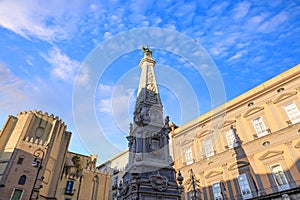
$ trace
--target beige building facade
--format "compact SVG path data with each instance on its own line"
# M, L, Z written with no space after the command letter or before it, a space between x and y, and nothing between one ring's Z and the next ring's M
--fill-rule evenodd
M221 106L174 130L172 134L175 165L176 171L180 170L184 179L183 185L185 199L199 199L215 199L219 200L228 199L280 199L285 198L300 199L299 191L300 181L300 71L300 64L271 79Z

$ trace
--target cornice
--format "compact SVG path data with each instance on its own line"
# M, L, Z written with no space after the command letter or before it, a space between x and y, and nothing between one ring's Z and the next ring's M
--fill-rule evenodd
M181 132L185 132L196 126L196 127L202 124L204 124L219 116L223 113L228 112L237 108L241 106L247 102L251 101L256 98L269 92L272 90L277 88L285 84L298 78L299 78L300 74L300 64L299 64L294 67L293 68L282 73L252 89L233 99L229 101L215 109L204 114L193 120L189 123L183 125L178 128L176 134L175 132L175 137L178 133L180 136Z

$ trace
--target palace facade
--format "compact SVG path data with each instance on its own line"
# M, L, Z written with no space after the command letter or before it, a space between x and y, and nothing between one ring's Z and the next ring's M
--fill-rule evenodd
M215 109L172 131L174 157L176 170L181 172L184 179L184 195L186 199L200 199L214 199L218 200L229 199L280 199L285 198L300 199L299 188L300 182L300 95L300 64L273 78Z

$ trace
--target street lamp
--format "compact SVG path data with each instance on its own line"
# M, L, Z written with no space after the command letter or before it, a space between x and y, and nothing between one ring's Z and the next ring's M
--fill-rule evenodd
M190 176L191 182L193 189L193 196L195 200L197 199L197 191L196 187L199 187L199 180L196 179L192 169L190 169L189 172L190 172Z
M184 178L183 178L181 173L179 169L178 173L177 180L179 184L178 190L179 188L180 200L182 198L183 186L182 185Z
M42 164L44 157L45 154L43 150L42 149L38 149L33 153L34 157L34 160L32 162L32 166L36 167L37 169L37 173L34 181L33 188L31 192L29 200L30 200L34 199L33 196L34 192L38 193L37 194L35 199L39 199L38 198L39 194L39 191L42 187L42 185L39 185L37 188L36 185L37 181L43 181L44 177L45 176L41 176L39 179L39 174L43 166L42 165Z

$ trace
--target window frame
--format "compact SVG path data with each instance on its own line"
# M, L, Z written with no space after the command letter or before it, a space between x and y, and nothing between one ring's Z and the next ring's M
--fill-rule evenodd
M265 124L262 116L258 116L251 120L252 122L252 124L257 135L258 138L259 136L259 138L269 134L268 130ZM260 129L259 131L256 125L259 125L259 129Z
M248 177L246 173L242 173L237 176L237 177L240 190L241 194L243 199L248 199L253 197L251 188L249 182ZM240 185L242 184L240 180L240 177L242 177L242 175L245 181L243 182L248 184L245 184L248 186L245 188L249 190L249 193L246 193L244 196L243 191L245 191L241 188L245 185Z
M74 193L75 181L73 180L68 180L66 186L65 190L65 194L69 195L73 195ZM69 183L73 183L71 184L71 188L68 189L69 185Z
M26 184L27 176L23 174L23 175L20 176L18 183L20 185L25 185Z
M215 151L213 145L212 139L209 139L205 140L203 144L204 148L205 154L207 158L215 155ZM208 150L207 146L210 146L210 149ZM210 145L207 145L208 144Z
M230 129L229 129L225 131L225 135L228 147L230 149L234 148L238 146L237 138L234 132L234 130ZM232 140L233 137L233 141L229 141L229 133Z
M19 199L17 200L21 200L24 192L24 190L19 188L13 188L13 192L11 194L10 200L15 200L17 199L13 199L14 195L16 190L21 191L21 194Z
M212 186L212 191L214 198L214 200L221 200L225 199L223 197L221 185L219 180L218 182L214 182L211 186ZM216 188L213 186L218 185L219 189L219 191L217 191L213 188Z
M19 156L18 161L17 159L17 164L20 165L22 165L24 160L24 156Z
M186 165L188 165L193 164L194 160L193 159L193 155L192 148L190 147L186 149L185 152L185 157Z
M296 123L300 122L300 112L298 106L294 103L296 102L290 102L286 104L283 107L289 119L292 123L292 124L296 124ZM296 110L296 114L290 110L288 106L291 106L292 109Z
M273 177L273 179L279 191L282 191L290 189L290 186L287 178L283 169L282 168L281 164L280 163L277 163L270 165L270 169ZM284 180L287 183L280 184L277 178L276 174L277 172L281 172L283 173L279 175L281 183L282 181L283 183L282 178L283 176ZM275 173L274 173L273 169L277 166L279 166L280 170Z

